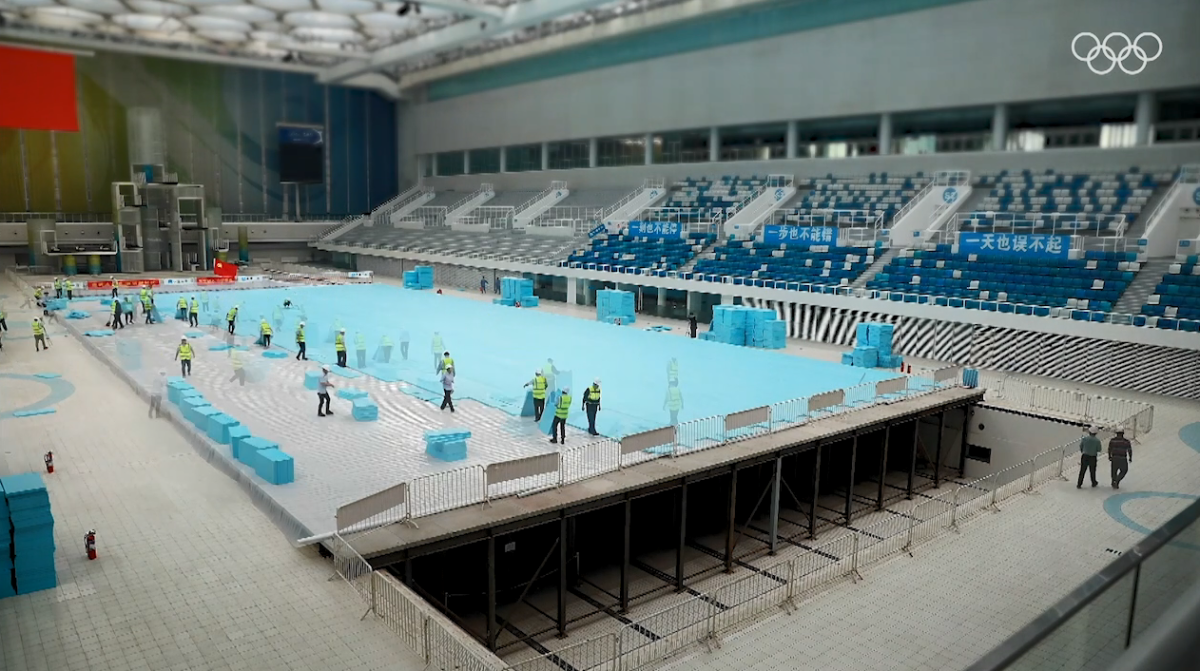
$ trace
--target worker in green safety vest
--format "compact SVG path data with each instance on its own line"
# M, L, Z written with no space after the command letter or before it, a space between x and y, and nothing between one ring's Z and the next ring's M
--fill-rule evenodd
M526 387L532 387L532 395L534 407L535 418L535 422L540 422L545 406L548 383L546 378L541 370L535 370L533 379L524 385Z
M565 432L566 422L569 412L572 399L568 388L564 387L561 391L554 409L555 413L550 430L551 437L550 442L555 444L560 443L565 444Z
M664 400L663 409L670 411L670 422L672 426L677 425L679 412L683 409L684 406L682 393L678 386L678 380L672 380L669 384L666 396Z
M177 302L177 320L187 320L188 307L186 299L182 296L180 296Z
M153 324L153 314L154 306L152 297L148 292L142 296L142 305L144 316L144 322L147 324Z
M357 367L361 369L365 368L367 364L367 345L365 337L362 332L357 332L355 340Z
M265 348L269 348L271 339L273 333L271 325L264 316L260 316L260 342Z
M66 292L68 301L69 300L73 299L74 283L69 279L64 282L64 288Z
M235 305L228 311L227 316L228 333L232 335L235 334L236 320L239 306Z
M335 348L337 360L337 366L345 368L347 355L345 339L345 328L340 329L335 338Z
M48 349L49 345L46 339L46 332L44 327L39 318L33 318L32 326L35 342L35 351L40 351L43 349Z
M187 336L183 336L177 349L175 358L181 362L181 375L185 377L189 376L191 371L191 366L194 355L193 347L188 342Z
M596 429L595 425L597 416L601 406L601 399L600 378L595 378L591 386L586 389L583 396L583 409L587 414L589 426L588 433L593 436L600 435Z
M190 298L189 311L189 326L194 327L198 327L198 315L200 307L200 304L195 295Z
M444 351L438 365L438 372L451 368L456 368L454 360L448 351Z
M298 347L298 351L296 356L296 360L307 360L306 351L305 322L301 321L296 330L295 337L295 341Z
M56 295L56 298L61 298L63 289L63 283L61 279L56 277L53 284Z

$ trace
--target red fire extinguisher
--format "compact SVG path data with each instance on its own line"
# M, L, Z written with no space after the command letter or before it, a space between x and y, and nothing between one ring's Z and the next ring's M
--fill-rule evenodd
M44 460L46 468L47 473L54 473L53 456L52 451L48 451L44 456Z
M87 556L89 560L94 560L97 558L96 543L95 537L96 533L94 529L88 531L85 535L85 548Z

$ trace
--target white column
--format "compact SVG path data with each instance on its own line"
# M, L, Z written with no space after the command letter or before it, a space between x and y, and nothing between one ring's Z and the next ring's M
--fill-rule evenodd
M589 161L588 165L591 169L597 167L598 163L598 142L597 138L589 138Z
M663 287L657 287L656 312L657 316L662 317L666 314L667 310L666 302L667 300L667 289Z
M432 161L431 165L432 175L436 177L438 174L438 158L436 153L430 155L431 161Z
M1008 115L1008 106L1004 104L997 104L994 109L992 127L992 151L1005 151L1007 143L1007 136L1009 124Z
M880 117L878 133L878 151L879 155L888 155L892 153L892 144L893 128L892 117L890 113L883 113Z
M689 314L698 314L700 303L700 294L692 291L688 291L686 297L686 309Z
M1152 130L1157 114L1156 100L1153 92L1142 92L1138 94L1135 114L1136 136L1136 144L1142 146L1152 144Z
M500 153L499 158L499 172L503 173L507 172L506 159L506 147L500 147L499 150Z
M734 296L730 295L722 294L721 297L721 305L734 305Z
M470 152L468 150L464 150L463 155L464 174L471 174L470 156Z
M797 158L798 148L798 129L796 120L787 122L786 141L786 158L791 159Z
M544 141L541 145L541 170L546 172L549 168L549 143Z
M644 165L652 165L653 161L653 135L648 133L644 137Z
M714 162L718 161L720 157L720 135L719 128L715 127L710 128L709 149L709 161Z
M594 293L590 289L590 280L582 280L584 287L584 306L592 306L594 301L593 300Z
M566 302L570 305L575 305L577 300L577 290L579 279L572 277L568 277L566 280Z

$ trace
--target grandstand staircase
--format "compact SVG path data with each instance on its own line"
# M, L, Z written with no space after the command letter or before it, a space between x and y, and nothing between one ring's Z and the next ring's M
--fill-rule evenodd
M329 242L334 240L353 229L358 227L371 221L370 217L362 215L349 215L341 221L338 225L322 234L318 240L322 242Z
M544 190L531 199L516 208L512 221L514 229L524 229L538 217L556 205L569 196L570 192L565 181L552 181L550 187Z
M897 247L892 247L885 251L883 255L879 256L850 286L853 289L858 289L865 288L867 283L885 268L893 258L897 256L901 248Z
M483 182L477 190L449 208L444 221L446 226L452 226L473 211L495 197L495 192L492 184Z
M1124 234L1127 239L1137 240L1143 237L1152 218L1162 203L1173 192L1174 182L1161 184L1154 192L1142 208L1140 216L1131 224Z
M753 236L759 226L770 219L773 213L792 199L796 192L793 175L770 175L766 186L756 195L747 202L735 213L727 218L723 225L724 237L735 236L741 239L747 239Z
M419 184L396 196L373 210L371 214L371 226L380 225L386 223L394 226L417 208L423 206L435 197L434 188L421 184Z
M667 197L668 191L665 187L665 179L645 179L642 187L632 192L605 210L602 214L602 220L611 230L615 230L613 224L620 225L636 219L643 210L652 206L659 201Z
M1170 265L1175 262L1173 258L1162 258L1143 261L1140 269L1135 277L1114 305L1113 312L1119 314L1140 314L1142 306L1146 304L1149 296L1155 293L1155 289L1169 269Z
M699 252L697 252L679 269L679 273L692 272L697 262L707 254L713 252L718 245L723 244L719 238L704 246Z

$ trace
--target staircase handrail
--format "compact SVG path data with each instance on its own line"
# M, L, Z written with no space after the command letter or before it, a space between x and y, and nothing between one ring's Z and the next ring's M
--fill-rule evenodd
M491 183L481 183L478 189L452 205L448 207L448 212L456 210L464 206L472 200L482 195L495 192Z
M553 192L566 189L567 185L567 181L557 180L551 182L550 186L528 200L515 207L515 212L518 214L533 206L542 199L546 197Z
M377 207L371 212L371 216L373 224L385 223L388 216L393 212L402 208L428 193L432 193L435 190L430 186L423 184L418 184L413 187L395 196Z
M905 216L926 196L937 186L935 183L936 179L931 179L928 183L903 206L892 218L892 222L899 222Z
M332 239L342 232L342 229L347 227L351 224L360 219L366 218L366 215L356 214L352 214L346 216L336 224L327 228L313 238L314 241L318 240L322 241Z
M615 203L602 210L600 217L606 219L640 195L648 188L655 188L649 187L645 183L652 181L647 179L640 188L634 190L627 194Z
M1156 223L1156 218L1169 202L1173 202L1176 189L1181 189L1183 184L1200 183L1200 164L1187 164L1181 166L1172 184L1164 195L1160 198L1153 211L1143 219L1146 223L1146 227L1141 237L1147 237L1152 223Z

